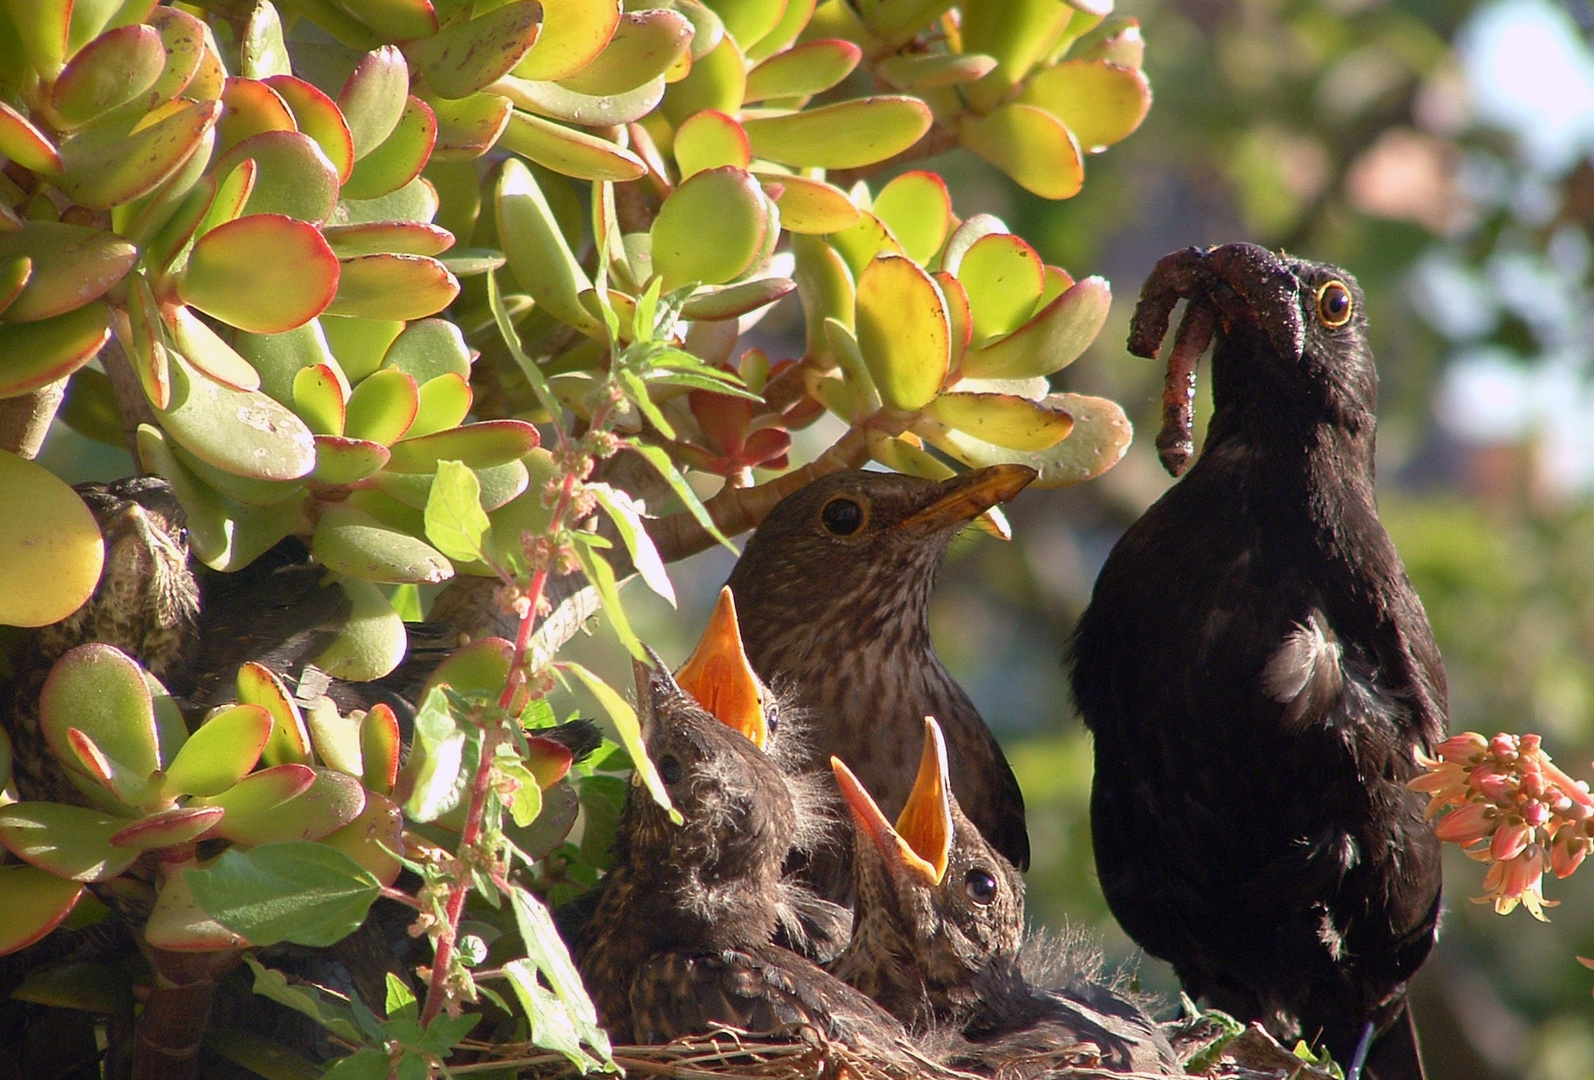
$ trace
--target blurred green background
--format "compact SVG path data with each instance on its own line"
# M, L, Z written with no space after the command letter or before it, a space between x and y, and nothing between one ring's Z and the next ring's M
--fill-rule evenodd
M1086 924L1103 936L1111 962L1134 961L1134 949L1108 916L1093 872L1088 831L1089 743L1069 700L1060 653L1116 536L1171 482L1154 457L1161 371L1122 347L1138 287L1158 257L1181 246L1249 240L1348 268L1365 287L1381 376L1379 466L1381 511L1425 602L1448 666L1452 730L1540 732L1558 763L1586 778L1594 748L1594 306L1589 303L1594 199L1594 5L1533 0L1126 0L1116 11L1140 19L1155 102L1143 129L1088 164L1084 192L1063 204L1034 199L965 154L930 161L951 183L958 213L993 212L1074 275L1105 274L1116 290L1113 317L1090 353L1058 376L1062 388L1104 394L1123 404L1141 433L1127 458L1100 480L1070 490L1025 492L1010 509L1016 539L1007 545L970 533L955 543L935 593L931 627L938 650L1005 743L1026 794L1036 862L1028 878L1030 918L1039 925ZM1594 1077L1594 975L1573 958L1594 954L1594 871L1547 884L1551 924L1473 904L1484 868L1451 851L1442 939L1413 992L1435 1080L1496 1077L1572 1080ZM683 602L678 614L635 595L643 629L682 659L731 563L721 550L673 567ZM772 358L801 353L800 328L776 315L763 324ZM1137 965L1144 986L1174 990L1167 966L1145 957Z
M1119 534L1169 483L1149 442L1159 420L1161 370L1122 348L1138 286L1159 256L1182 246L1249 240L1348 268L1365 287L1381 377L1380 508L1429 612L1448 667L1452 730L1539 732L1562 767L1588 778L1594 750L1594 307L1589 300L1594 247L1594 4L1578 0L1124 0L1116 13L1140 19L1155 103L1142 130L1088 164L1084 192L1063 204L1034 199L965 153L928 161L950 181L957 213L993 212L1074 275L1103 274L1115 285L1114 314L1090 353L1056 377L1062 388L1104 394L1122 403L1142 433L1124 461L1098 481L1068 490L1025 492L1010 509L1016 539L1006 545L971 532L954 543L935 595L931 628L939 651L1004 742L1027 796L1035 864L1028 877L1030 918L1040 926L1084 925L1102 936L1110 963L1137 963L1133 947L1108 916L1093 872L1088 831L1089 743L1069 700L1060 656L1101 564ZM1594 870L1545 886L1554 907L1548 926L1473 904L1484 869L1452 850L1441 942L1413 989L1433 1078L1594 1079L1594 974L1573 959L1594 954ZM672 662L683 660L732 561L718 549L671 568L682 602L677 612L638 587L627 591L635 627ZM773 360L802 352L800 314L787 302L758 328ZM623 651L601 630L572 649L623 687L630 679ZM79 451L63 439L45 458L71 478L126 471L125 462L64 461ZM1177 989L1165 964L1139 957L1141 984L1169 994ZM826 445L824 432L801 433L797 461Z

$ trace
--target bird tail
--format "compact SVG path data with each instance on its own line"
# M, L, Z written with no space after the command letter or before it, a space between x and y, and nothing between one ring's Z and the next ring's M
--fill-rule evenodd
M1408 1005L1403 1002L1398 1016L1377 1038L1371 1046L1363 1073L1364 1080L1427 1080L1421 1056L1417 1031Z

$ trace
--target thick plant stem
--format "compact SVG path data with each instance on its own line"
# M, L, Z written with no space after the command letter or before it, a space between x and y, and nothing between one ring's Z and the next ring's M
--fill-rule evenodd
M243 950L231 949L212 952L182 953L153 948L146 950L155 974L150 994L136 1025L132 1080L189 1080L200 1075L199 1053L219 981L241 961Z
M64 397L67 379L63 378L27 393L16 397L0 399L0 449L31 460L37 456Z

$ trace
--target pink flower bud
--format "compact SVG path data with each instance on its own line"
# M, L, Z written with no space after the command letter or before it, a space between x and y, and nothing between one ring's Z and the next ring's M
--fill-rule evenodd
M1434 829L1440 840L1466 845L1479 840L1493 832L1496 824L1496 810L1488 804L1481 802L1471 802L1453 811L1442 819Z
M1440 759L1460 764L1466 762L1472 757L1485 751L1490 744L1479 734L1474 732L1464 732L1448 739L1435 747L1435 753Z
M1534 829L1521 820L1508 820L1495 830L1490 846L1490 854L1495 860L1504 861L1516 858L1528 845L1534 834Z
M1526 771L1521 780L1520 789L1524 795L1531 799L1537 799L1543 796L1547 786L1545 778L1542 772L1535 768L1531 768Z
M1563 830L1551 847L1551 868L1557 878L1565 878L1575 871L1588 853L1590 844L1587 838L1581 835L1573 835L1573 830Z
M1522 736L1520 740L1520 752L1525 756L1537 754L1540 750L1542 739L1541 735L1529 733Z
M1473 772L1469 782L1473 788L1494 802L1507 802L1515 792L1517 782L1514 776L1501 770L1497 765L1483 765Z
M1521 813L1524 820L1529 826L1542 827L1550 820L1550 811L1543 801L1529 801L1522 807Z
M1514 761L1517 756L1517 738L1509 733L1498 733L1489 743L1490 751L1499 759L1506 762Z

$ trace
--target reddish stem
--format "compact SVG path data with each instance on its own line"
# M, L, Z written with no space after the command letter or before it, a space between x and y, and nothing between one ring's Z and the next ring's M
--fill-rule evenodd
M470 875L462 875L450 887L444 910L445 919L438 938L422 1021L423 1025L431 1022L442 1009L446 998L446 983L463 911L470 889ZM486 732L472 787L465 825L458 850L464 858L477 847L481 837L497 742L504 734L498 725ZM528 588L528 605L519 625L510 673L499 701L500 709L508 709L525 678L524 665L532 627L548 576L548 569L545 565L535 572ZM578 481L574 473L566 473L549 525L549 535L557 535L562 527Z

